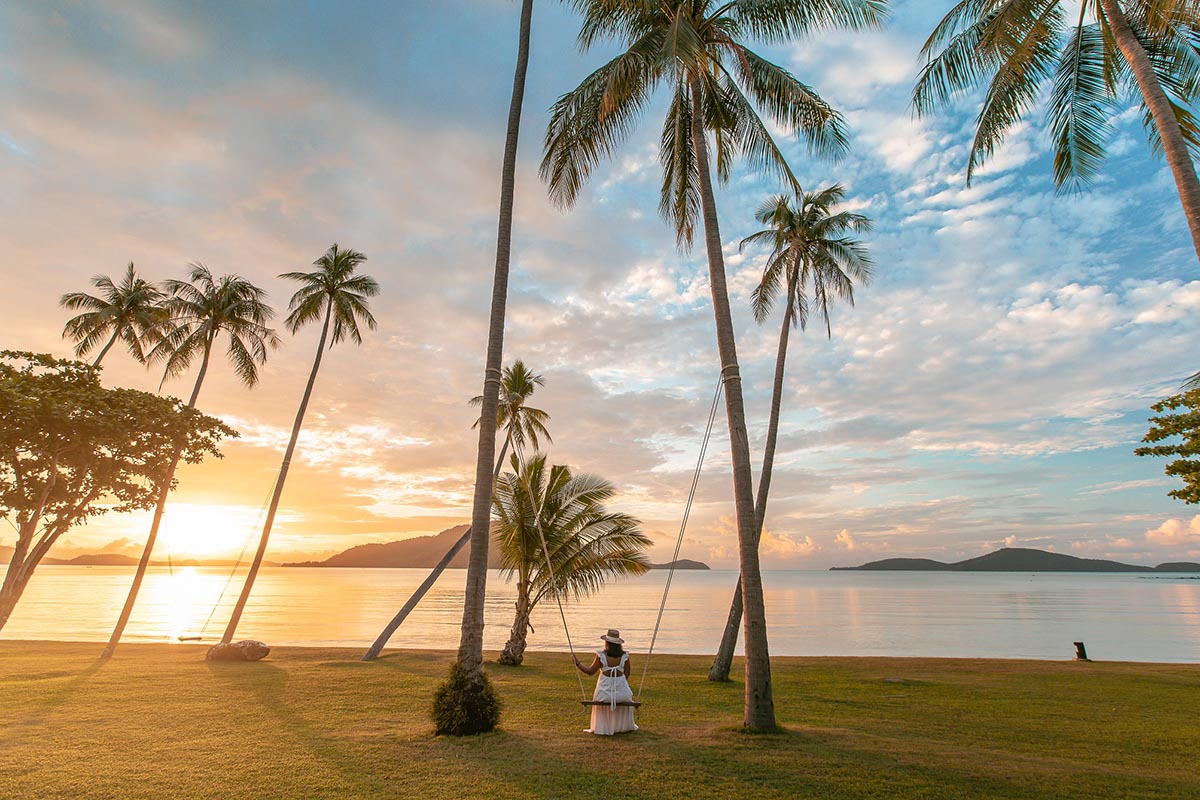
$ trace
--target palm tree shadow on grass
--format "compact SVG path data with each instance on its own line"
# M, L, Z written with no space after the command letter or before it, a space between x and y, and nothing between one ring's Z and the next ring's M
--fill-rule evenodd
M311 723L295 712L293 705L281 697L288 680L288 671L264 662L206 662L212 677L231 688L240 690L256 699L260 708L276 719L288 733L314 756L335 769L356 796L375 796L385 790L383 783L361 773L361 760L345 752L337 739L313 727ZM253 713L253 708L243 708L242 713Z
M36 707L25 719L13 722L4 732L4 736L0 738L0 750L6 749L32 735L37 728L43 725L51 713L79 694L90 680L101 668L105 663L104 659L98 658L60 687L44 694ZM63 671L64 676L72 674L68 671Z

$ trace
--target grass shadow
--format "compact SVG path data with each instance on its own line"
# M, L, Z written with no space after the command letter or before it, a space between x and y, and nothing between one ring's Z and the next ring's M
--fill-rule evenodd
M60 686L45 693L25 719L18 720L9 725L0 737L0 750L9 748L34 733L54 711L74 697L108 661L103 658L97 658L77 674L70 672L44 673L29 675L30 679L35 679L75 674L72 678Z

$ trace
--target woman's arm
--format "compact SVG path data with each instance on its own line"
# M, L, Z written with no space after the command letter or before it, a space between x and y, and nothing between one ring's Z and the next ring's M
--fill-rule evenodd
M599 657L594 657L592 662L589 666L584 666L577 657L573 659L576 667L586 674L591 675L595 674L599 670L601 666Z
M631 660L627 657L625 661L624 670L624 676L628 679L631 674Z

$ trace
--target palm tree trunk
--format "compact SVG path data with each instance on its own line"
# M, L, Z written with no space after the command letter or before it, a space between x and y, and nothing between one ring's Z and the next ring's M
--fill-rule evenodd
M490 469L493 463L499 390L502 378L502 352L510 258L517 145L528 61L533 0L523 0L520 23L519 42L503 160L496 257L479 431L476 479L473 502L470 557L468 565L461 632L457 662L470 682L482 683L484 608L487 572L493 478Z
M127 624L145 575L156 540L173 479L178 466L182 451L182 444L176 446L169 468L160 487L150 530L128 595L117 623L101 658L106 659L112 656ZM211 335L206 344L203 359L187 407L194 408L208 367L213 340Z
M361 659L363 661L372 661L378 657L389 640L411 612L419 603L455 557L470 539L473 528L469 527L447 552L384 629ZM496 462L493 479L499 474L509 443L507 437Z
M746 659L744 726L758 731L776 728L763 593L755 529L755 513L750 459L742 393L720 236L703 123L704 115L698 83L693 77L690 86L692 101L692 136L701 191L701 198L718 348L721 361L732 458L734 493L739 545L739 558L743 597Z
M332 315L332 298L329 298L326 315L312 369L294 421L292 432L282 462L266 517L259 545L247 575L241 592L221 641L224 645L232 640L264 557L272 527L308 404L310 400L325 348Z
M116 328L112 336L97 356L92 365L94 367L99 367L103 358L113 345L118 337L120 331Z
M764 524L777 440L782 398L788 341L793 317L793 303L794 285L789 271L785 312L777 351L769 425L755 505L755 545L759 542ZM728 682L743 612L742 585L740 576L732 598L726 625L719 648L708 675L709 681Z
M1193 241L1194 249L1200 258L1200 183L1176 117L1145 50L1133 32L1117 0L1099 0L1118 48L1130 66L1143 99L1155 122L1167 161L1174 178Z
M527 637L532 607L530 601L528 576L524 575L518 582L518 593L514 620L510 632L510 636L498 660L502 664L513 666L521 665L527 644Z

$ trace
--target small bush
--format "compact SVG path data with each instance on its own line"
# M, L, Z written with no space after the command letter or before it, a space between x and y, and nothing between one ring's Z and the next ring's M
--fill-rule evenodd
M457 662L450 667L448 678L435 690L432 713L437 734L459 736L472 735L488 732L495 728L500 718L501 703L489 679L481 672L478 680L471 680L466 671Z

